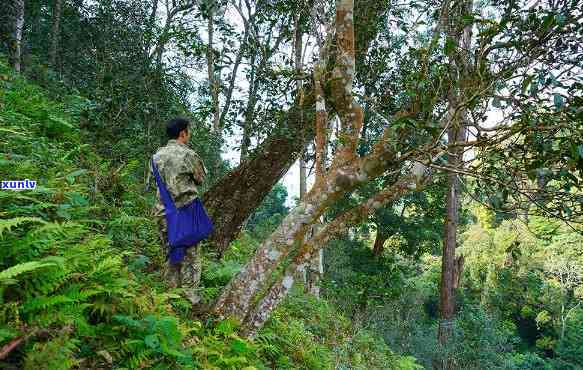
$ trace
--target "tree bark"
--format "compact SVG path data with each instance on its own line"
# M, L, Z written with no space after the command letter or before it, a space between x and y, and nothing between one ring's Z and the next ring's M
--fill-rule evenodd
M463 255L456 257L455 263L454 278L454 284L453 288L456 289L460 288L461 282L461 277L463 273L463 271L465 260Z
M270 287L265 287L281 264L291 252L296 252L293 264L298 268L308 259L318 246L324 245L328 235L337 230L344 230L352 218L360 218L369 213L370 209L380 209L385 198L390 198L403 193L392 188L373 197L345 217L337 218L334 223L323 228L315 237L319 242L304 242L306 233L324 212L341 197L351 192L357 187L374 179L408 161L426 161L416 157L422 153L424 158L435 158L441 156L443 152L436 143L430 143L403 153L397 153L389 143L392 137L390 128L386 128L370 153L362 157L356 156L356 149L362 124L362 110L352 94L355 62L353 15L353 2L349 0L340 0L336 7L336 67L329 78L331 102L339 116L342 126L342 141L334 156L330 169L321 181L317 181L298 206L287 215L277 229L259 247L248 263L229 283L221 293L214 305L213 312L220 317L231 317L244 323L251 334L268 318L270 313L293 283L289 278L280 280ZM410 178L401 185L406 189L418 189L414 179ZM406 114L417 114L414 108ZM401 111L396 116L402 116L406 111Z
M437 149L432 144L422 147L418 150L407 152L398 157L387 143L389 139L389 130L387 129L370 154L364 157L349 156L347 150L338 150L336 156L342 155L341 160L334 160L330 172L320 183L316 183L308 193L303 201L286 216L276 231L260 245L255 254L243 269L236 275L222 292L215 303L213 310L220 317L231 317L243 321L250 311L254 298L258 292L263 290L264 286L276 269L291 252L301 246L300 256L304 248L309 248L309 244L303 242L306 232L328 208L342 196L352 191L358 186L379 176L393 166L407 160L411 160L418 152L427 155L437 155ZM382 200L375 197L366 204L365 210L372 208L379 209L382 205ZM348 221L342 221L336 227L340 228L346 227ZM392 192L388 194L382 194L384 199L398 192ZM361 119L362 115L356 114L352 119ZM408 181L406 187L411 185ZM262 316L262 311L257 313Z
M300 29L300 14L299 12L295 14L294 37L294 49L295 71L298 76L301 74L302 68L302 33ZM305 197L307 190L307 164L305 159L306 155L306 149L304 149L301 154L299 160L299 187L300 192L299 196L301 201ZM296 80L296 90L301 95L303 94L302 87L302 81L299 79Z
M438 331L438 340L443 347L447 346L452 335L452 326L455 313L455 291L461 271L458 271L455 254L457 243L457 231L459 220L459 196L460 190L459 175L451 170L448 174L448 189L446 197L446 207L447 211L444 232L440 292L440 319ZM449 19L448 37L456 44L456 50L447 54L452 63L451 76L453 81L458 81L459 88L451 87L448 98L449 107L448 141L459 143L467 141L467 107L458 107L465 94L465 79L468 73L470 63L471 31L471 25L467 26L460 30L453 29L454 19ZM463 147L455 146L449 148L447 161L450 168L459 169L463 166ZM460 8L453 14L460 18L472 12L472 0L459 4ZM448 369L454 366L450 357L446 355L441 364L442 369Z
M59 44L61 12L62 0L54 0L53 11L53 22L51 38L51 44L49 54L49 62L53 69L56 69L57 57L57 53Z
M299 185L300 189L299 188L300 193L299 195L301 200L305 197L307 190L307 164L305 160L305 155L306 153L305 148L300 156L299 163L299 169L300 169L299 173L300 181Z
M358 139L359 128L362 124L362 112L352 95L352 85L354 73L354 45L353 4L352 0L343 0L337 4L336 15L337 41L338 54L341 55L334 70L334 81L340 78L342 82L331 83L333 99L342 107L338 111L342 121L345 141L340 147L333 162L333 170L322 182L315 185L295 209L291 211L268 239L263 242L249 262L230 282L215 302L214 311L220 317L233 317L242 321L248 314L255 296L278 266L294 248L294 245L303 245L306 233L327 208L347 191L368 180L370 175L376 175L381 172L388 161L379 161L380 157L384 157L386 153L383 147L370 155L376 165L368 166L362 165L351 149ZM302 93L297 98L302 101Z
M257 96L258 85L256 81L256 77L255 54L253 54L250 60L251 68L249 86L249 94L244 116L243 134L241 148L240 163L244 162L247 159L249 150L251 143L251 139L253 128L253 123L255 115L255 108Z
M24 23L24 8L25 4L24 0L14 0L14 11L15 16L14 23L14 40L13 61L13 65L16 72L19 73L21 72L22 48L22 35Z
M313 103L312 97L307 95L300 110L299 102L287 113L287 120L277 127L273 135L255 150L252 157L240 165L220 180L203 195L203 202L215 226L215 230L210 239L211 244L222 255L228 247L229 243L237 237L244 222L260 204L272 188L287 171L296 160L308 141L314 137L313 128L308 117Z
M373 255L377 257L381 256L383 252L384 248L384 244L388 238L388 234L380 230L377 230L377 234L375 240L373 248Z
M451 320L453 319L455 310L455 297L454 293L455 275L455 255L458 218L458 212L459 208L458 203L459 198L458 194L459 190L458 175L452 172L448 172L448 191L446 197L446 205L447 213L445 225L443 247L441 276L440 297L440 319L438 337L441 344L446 345L451 335ZM455 167L457 162L451 154L448 160L450 166Z
M213 116L213 123L212 121L213 132L218 133L221 131L220 120L219 93L219 82L217 76L215 76L215 68L213 44L214 38L214 10L215 5L211 4L209 7L208 22L207 28L208 34L207 59L207 67L209 86L212 100Z

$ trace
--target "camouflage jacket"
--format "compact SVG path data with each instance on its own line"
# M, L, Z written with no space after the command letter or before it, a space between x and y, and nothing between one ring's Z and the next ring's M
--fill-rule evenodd
M195 151L175 140L169 140L166 146L162 147L154 154L153 158L162 179L172 197L176 206L179 207L186 205L194 199L199 196L198 188L204 180L207 171L202 161ZM155 207L154 213L156 217L164 217L164 207L161 201L159 191L157 193L158 201Z

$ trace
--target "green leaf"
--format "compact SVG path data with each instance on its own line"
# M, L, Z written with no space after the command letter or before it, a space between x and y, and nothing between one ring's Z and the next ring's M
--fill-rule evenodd
M543 26L545 30L548 30L553 24L555 20L554 16L550 14L546 16L543 21Z
M70 201L71 204L75 206L81 206L81 207L89 205L89 201L81 194L77 192L73 192L68 194Z
M219 323L215 329L216 334L221 334L225 336L228 336L234 333L235 329L235 325L232 321L228 320L224 320Z
M447 55L454 51L455 47L455 44L453 40L449 37L447 37L446 40L444 48L444 53Z
M55 266L54 262L34 261L19 264L6 269L0 272L0 284L7 285L14 284L16 281L15 277L22 274L40 269L46 267L51 266Z
M71 208L71 205L67 204L61 204L63 205L59 205L58 210L57 208L56 214L60 217L68 220L71 219L71 215L68 211L69 208Z
M27 222L31 222L46 223L45 221L39 218L33 217L16 217L18 218L8 219L0 219L0 239L3 235L4 231L8 231L7 232L23 223Z
M231 345L231 350L236 353L242 355L246 354L246 353L250 352L250 348L246 342L240 339L236 339Z
M475 19L473 14L469 14L471 15L463 15L462 18L463 24L466 25L473 24Z
M88 172L86 169L80 169L75 171L74 171L65 176L66 180L71 184L73 184L75 180L75 178L84 174Z
M160 348L160 342L157 334L150 334L152 335L148 335L144 338L144 342L146 345L147 346L152 349L157 350Z

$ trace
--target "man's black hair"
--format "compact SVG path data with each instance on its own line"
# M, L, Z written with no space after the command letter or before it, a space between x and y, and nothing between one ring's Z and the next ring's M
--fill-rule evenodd
M190 123L188 119L181 117L177 117L167 122L166 128L166 132L169 139L177 139L179 136L181 131L188 129L189 123Z

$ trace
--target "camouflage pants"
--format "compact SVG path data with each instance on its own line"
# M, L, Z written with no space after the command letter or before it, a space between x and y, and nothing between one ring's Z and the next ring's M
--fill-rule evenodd
M187 298L194 304L200 303L201 299L199 292L199 287L200 283L202 266L198 246L193 246L187 249L185 256L182 262L176 264L172 264L167 260L164 267L163 276L171 288L184 288L184 292ZM158 221L160 239L164 255L167 257L170 249L167 239L167 226L164 218Z

